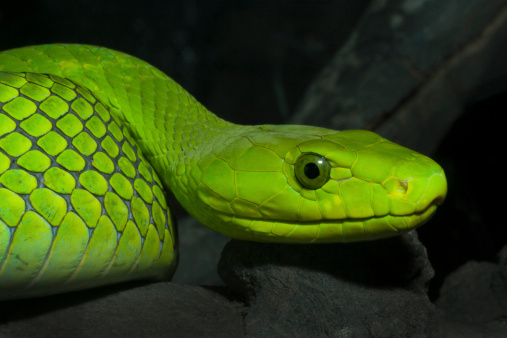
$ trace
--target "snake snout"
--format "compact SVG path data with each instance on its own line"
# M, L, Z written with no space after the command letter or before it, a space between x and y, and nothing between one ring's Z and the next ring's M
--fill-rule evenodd
M443 196L439 196L435 198L431 204L439 206L442 205L445 199Z
M432 175L428 180L427 186L423 191L421 196L417 203L416 213L426 212L429 209L435 209L439 206L443 204L447 194L447 182L443 170L441 173Z

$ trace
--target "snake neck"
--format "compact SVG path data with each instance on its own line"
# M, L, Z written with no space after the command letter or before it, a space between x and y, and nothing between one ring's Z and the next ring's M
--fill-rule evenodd
M189 179L199 180L195 172L200 159L209 156L217 145L246 128L223 120L209 111L190 95L184 97L187 102L178 102L179 108L175 109L171 108L158 115L153 124L127 124L130 131L135 134L135 138L145 157L159 175L164 186L175 194L180 202L196 182L190 182Z

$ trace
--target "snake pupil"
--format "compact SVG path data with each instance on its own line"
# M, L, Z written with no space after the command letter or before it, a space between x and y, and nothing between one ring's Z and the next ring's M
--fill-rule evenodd
M304 173L306 177L310 179L314 179L318 177L320 173L318 166L314 163L307 163L304 168Z

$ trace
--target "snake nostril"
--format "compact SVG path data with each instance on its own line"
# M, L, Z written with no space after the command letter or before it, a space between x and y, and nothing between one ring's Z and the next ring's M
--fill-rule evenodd
M406 194L407 192L408 186L408 182L403 180L399 180L398 193L401 194Z

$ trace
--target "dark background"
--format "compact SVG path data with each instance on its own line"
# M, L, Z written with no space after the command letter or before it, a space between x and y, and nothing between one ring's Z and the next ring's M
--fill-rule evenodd
M347 38L369 1L279 1L211 0L153 1L47 0L30 2L4 1L0 8L0 25L2 32L0 50L36 44L61 42L99 45L125 52L145 60L164 71L191 93L209 109L230 121L246 124L269 123L283 123L295 106L310 82Z
M30 45L57 42L101 45L134 55L149 62L168 74L211 110L224 119L240 124L283 123L288 120L308 86L348 38L370 1L365 0L317 1L253 1L219 0L145 1L47 0L43 1L3 1L0 7L1 50ZM434 156L447 172L450 190L447 201L431 222L420 230L422 242L428 247L429 255L437 274L432 286L431 297L436 297L439 286L448 273L470 259L494 261L497 253L505 241L505 222L501 216L505 208L505 197L501 195L505 182L505 165L499 163L505 155L505 149L499 150L497 145L503 143L504 123L491 123L499 116L505 114L504 94L497 95L469 104Z

